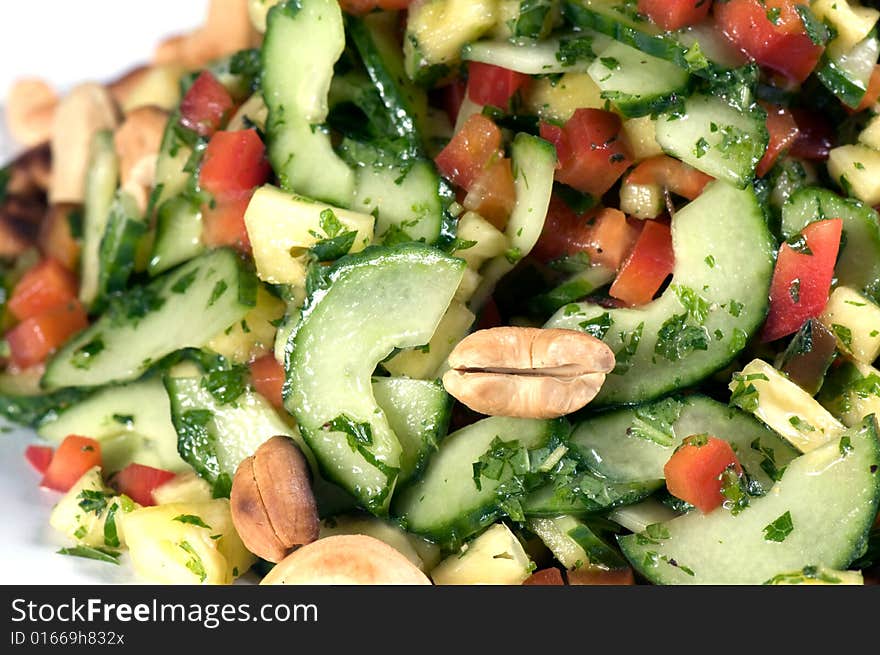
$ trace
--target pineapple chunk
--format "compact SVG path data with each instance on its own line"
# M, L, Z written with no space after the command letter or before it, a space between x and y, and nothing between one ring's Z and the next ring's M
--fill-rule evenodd
M137 108L147 106L156 106L169 111L175 110L180 101L180 79L186 70L178 64L163 64L147 68L127 94L121 104L122 111L126 114Z
M880 371L868 364L847 361L834 368L829 375L818 397L819 401L836 417L849 427L857 426L870 414L880 416Z
M409 6L407 24L407 37L404 42L405 59L410 63L409 75L413 78L416 71L412 69L413 64L423 60L429 64L443 64L457 61L461 47L493 28L497 20L498 8L497 0L427 0L415 2Z
M525 100L525 104L530 113L536 114L545 119L549 119L563 122L569 119L578 108L594 108L601 109L606 106L606 102L601 96L601 90L587 73L565 73L560 79L553 81L549 78L541 78L533 79L528 88Z
M839 146L831 150L827 164L829 174L845 190L855 197L872 206L880 203L880 152L861 144Z
M487 260L503 254L511 246L505 234L475 212L466 212L459 221L457 233L457 238L463 241L474 242L474 245L456 251L455 255L465 260L470 268L477 270Z
M875 150L880 150L880 115L876 115L871 119L863 130L859 133L858 138L859 142Z
M158 506L173 503L202 503L211 501L213 497L211 485L193 471L189 471L177 475L172 479L153 490L153 498Z
M754 359L740 373L735 375L729 386L732 392L731 402L752 413L802 452L808 452L839 436L846 428L838 421L808 393L769 364L759 359Z
M645 116L624 121L622 125L624 133L631 148L634 157L636 161L664 154L663 150L656 140L656 121L649 116Z
M829 47L833 54L849 52L857 44L867 37L880 17L880 13L875 9L852 5L846 0L814 0L809 7L818 20L828 22L836 30L836 35Z
M125 545L121 518L123 514L131 512L140 506L125 495L119 496L104 484L100 467L96 466L85 472L81 477L56 505L50 516L49 523L55 529L81 544L94 547L101 547L105 546L117 548Z
M821 323L836 336L840 350L848 354L859 363L871 364L880 354L880 307L853 289L846 287L838 287L831 295L820 319Z
M465 268L463 277L455 295L455 300L463 303L467 303L473 295L481 282L482 278L477 272L470 268Z
M234 528L227 499L215 499L208 502L192 503L175 503L138 509L125 516L124 527L132 562L138 575L152 582L163 584L228 584L248 570L257 559L244 546Z
M626 214L638 219L652 219L660 215L665 209L665 198L662 186L654 184L629 184L625 182L620 186L620 210Z
M308 250L326 237L337 236L335 230L356 232L349 252L359 252L373 240L374 216L338 208L322 203L291 195L271 185L265 185L256 191L250 201L245 214L245 221L252 248L258 276L266 282L304 287L308 260Z
M249 311L241 322L234 324L210 340L206 346L235 363L246 363L273 351L275 337L277 329L274 324L283 316L287 305L260 285L257 292L256 305Z
M476 317L462 302L453 300L428 344L424 347L402 351L383 364L385 369L393 376L405 376L417 379L435 379L440 375L448 356L457 343L466 336Z
M490 527L478 537L464 545L461 552L450 555L433 569L431 576L436 585L469 585L482 584L505 585L520 585L530 574L534 566L515 535L501 522Z

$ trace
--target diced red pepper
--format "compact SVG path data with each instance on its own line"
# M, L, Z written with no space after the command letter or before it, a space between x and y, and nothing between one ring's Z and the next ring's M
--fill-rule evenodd
M515 204L516 193L510 158L503 158L494 161L476 177L462 203L465 208L476 212L500 230L504 231L511 212Z
M552 567L536 571L521 584L527 586L533 585L540 586L560 586L565 584L561 572L558 568Z
M687 26L694 25L705 19L712 5L711 0L638 0L638 12L645 15L665 31L675 31Z
M234 107L234 103L228 91L209 71L202 71L182 99L180 107L180 123L202 136L210 136L224 125L230 116Z
M19 320L25 320L73 300L77 293L77 281L75 275L54 259L49 258L43 260L25 273L15 287L7 306L12 314Z
M25 458L38 473L45 474L50 464L54 454L54 450L48 446L29 445L25 451Z
M853 111L845 106L850 113L854 113L866 110L877 102L880 97L880 64L876 64L870 77L866 92L859 104Z
M252 361L249 366L254 389L271 403L275 408L280 409L284 406L282 392L285 379L284 369L271 353Z
M666 485L670 494L693 505L705 514L722 505L724 498L722 494L723 482L721 478L725 470L732 466L737 475L742 475L742 468L731 446L727 441L708 435L702 435L688 439L677 449L664 466Z
M628 567L607 570L596 567L585 566L567 571L568 585L591 585L616 586L635 585L634 575L632 569Z
M119 492L128 496L137 503L143 506L151 506L157 504L153 498L153 490L174 478L175 474L169 471L139 464L133 462L113 476L112 484Z
M707 184L715 179L710 176L696 169L685 163L666 155L659 155L643 160L626 177L626 184L647 185L651 184L660 185L671 192L688 199L693 200L701 194Z
M252 250L244 218L250 199L250 194L243 197L216 201L213 206L207 205L203 206L202 215L203 224L202 233L203 242L210 248L225 246L230 246L245 254L249 254Z
M238 198L251 192L254 188L263 184L269 179L271 168L265 156L265 147L255 129L236 131L218 131L211 137L204 154L199 177L200 187L212 194L217 201L233 198Z
M632 251L622 266L609 291L609 295L631 306L643 305L651 301L665 280L673 272L674 260L671 231L669 225L656 221L646 221Z
M474 181L492 160L499 157L502 137L500 130L492 120L479 113L470 117L435 159L438 168L445 177L464 189L469 189Z
M28 368L45 360L48 355L64 343L76 333L88 326L87 314L78 300L71 300L66 303L24 320L7 332L6 338L9 345L13 364L20 369Z
M762 177L768 173L782 153L790 148L798 137L799 131L793 115L788 109L778 106L764 105L767 115L766 125L769 135L769 142L766 150L756 169L757 176Z
M807 33L802 20L796 9L797 5L808 5L807 0L727 0L714 4L714 14L719 27L733 45L755 60L759 64L777 72L795 82L803 82L815 68L824 50L823 46L814 44Z
M42 479L41 486L58 491L66 492L91 468L102 464L100 443L93 439L76 435L69 435L63 440L54 454Z
M502 108L507 108L512 97L529 82L530 78L528 75L490 64L478 62L470 62L468 66L468 77L467 90L469 99L478 105L489 105Z
M762 333L762 340L768 342L795 333L807 319L819 316L827 303L842 234L842 220L836 218L811 223L803 230L796 249L787 242L780 247L770 289L770 308Z
M621 133L622 123L620 117L611 112L589 108L579 108L575 112L562 129L542 122L539 128L542 138L551 141L556 148L558 161L555 179L585 193L600 197L614 184L633 162L629 146Z

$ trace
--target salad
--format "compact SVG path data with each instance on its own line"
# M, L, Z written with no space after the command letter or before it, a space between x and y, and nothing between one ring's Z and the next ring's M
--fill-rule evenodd
M230 583L249 572L264 584L860 584L876 579L880 556L880 441L878 437L880 328L880 52L877 9L842 0L239 0L212 3L204 28L162 42L153 62L109 84L83 83L61 96L39 80L21 80L9 94L9 129L30 148L0 171L3 338L0 413L42 437L23 454L58 498L49 523L70 542L60 553L131 565L142 579L165 583Z

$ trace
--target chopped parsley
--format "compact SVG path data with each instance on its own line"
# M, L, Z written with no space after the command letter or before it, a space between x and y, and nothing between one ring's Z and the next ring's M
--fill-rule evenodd
M786 511L785 513L763 528L764 538L766 541L777 542L781 543L789 536L794 529L790 511Z
M201 384L202 388L206 389L220 404L228 404L234 402L243 394L247 387L247 380L248 370L246 366L240 365L234 365L229 368L211 370L202 377Z
M615 353L616 364L612 374L623 375L632 367L632 360L638 349L644 327L644 322L641 322L632 332L621 332L619 336L622 344L620 348Z
M750 443L750 448L756 451L762 455L762 460L760 464L761 469L774 481L778 481L781 479L786 467L779 467L776 462L775 453L772 449L762 445L760 441L760 436Z
M85 513L94 513L99 518L103 512L107 507L108 503L107 500L114 495L98 490L83 489L77 497L82 500L77 504Z
M213 306L217 300L219 300L226 291L228 289L228 285L226 281L221 279L217 281L213 289L208 302L208 307Z
M801 584L811 580L816 580L831 584L839 584L841 580L824 572L819 570L817 566L805 566L802 570L790 573L785 573L779 574L768 580L763 583L765 585L790 584Z
M212 528L204 522L199 516L188 514L182 514L177 516L172 520L187 524L192 525L210 530Z
M842 436L839 441L838 447L841 455L845 457L855 449L852 445L850 437L846 436Z
M185 562L186 568L199 578L199 582L204 582L208 576L203 562L197 551L193 548L189 542L184 540L178 543L179 547L191 557Z
M843 325L835 323L831 325L831 329L844 348L851 351L852 347L852 333L851 329Z
M609 329L613 324L613 320L610 313L606 312L595 318L583 321L579 323L579 327L585 332L598 339L603 339Z
M657 444L661 446L671 446L675 441L675 434L673 426L680 416L683 406L682 402L673 398L669 398L650 405L643 406L635 410L632 424L626 430L627 436L643 439Z
M326 431L334 431L341 432L347 435L347 440L349 445L353 451L357 451L359 446L369 446L373 444L371 425L367 422L357 422L345 414L341 414L321 427Z
M195 280L199 271L197 268L188 272L177 279L171 287L171 291L174 293L181 294L187 290Z
M91 559L118 565L121 553L119 551L101 547L95 547L83 545L79 545L74 547L62 548L56 552L59 554Z
M710 337L705 328L687 324L689 314L678 314L671 317L665 321L658 332L658 337L654 350L655 354L671 361L678 361L694 352L699 350L703 351L708 350Z
M747 488L747 482L744 477L738 474L735 469L733 463L724 470L720 477L722 483L721 494L725 499L722 505L727 509L735 516L742 512L749 506L750 500Z

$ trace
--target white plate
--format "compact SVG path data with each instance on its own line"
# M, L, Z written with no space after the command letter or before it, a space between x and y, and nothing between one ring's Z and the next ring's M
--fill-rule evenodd
M87 3L52 0L48 2L0 2L0 61L6 62L0 69L0 105L13 79L24 76L40 76L62 89L88 79L107 80L149 58L153 45L166 35L187 30L200 23L204 14L205 0L161 0L151 3L119 2L115 0L91 0ZM85 584L138 582L124 556L121 566L57 554L59 548L68 544L48 526L48 516L61 494L39 488L39 476L24 460L26 445L39 441L33 430L16 427L0 436L0 498L3 502L0 517L0 584ZM0 106L0 165L5 164L16 149L5 132L5 123Z

